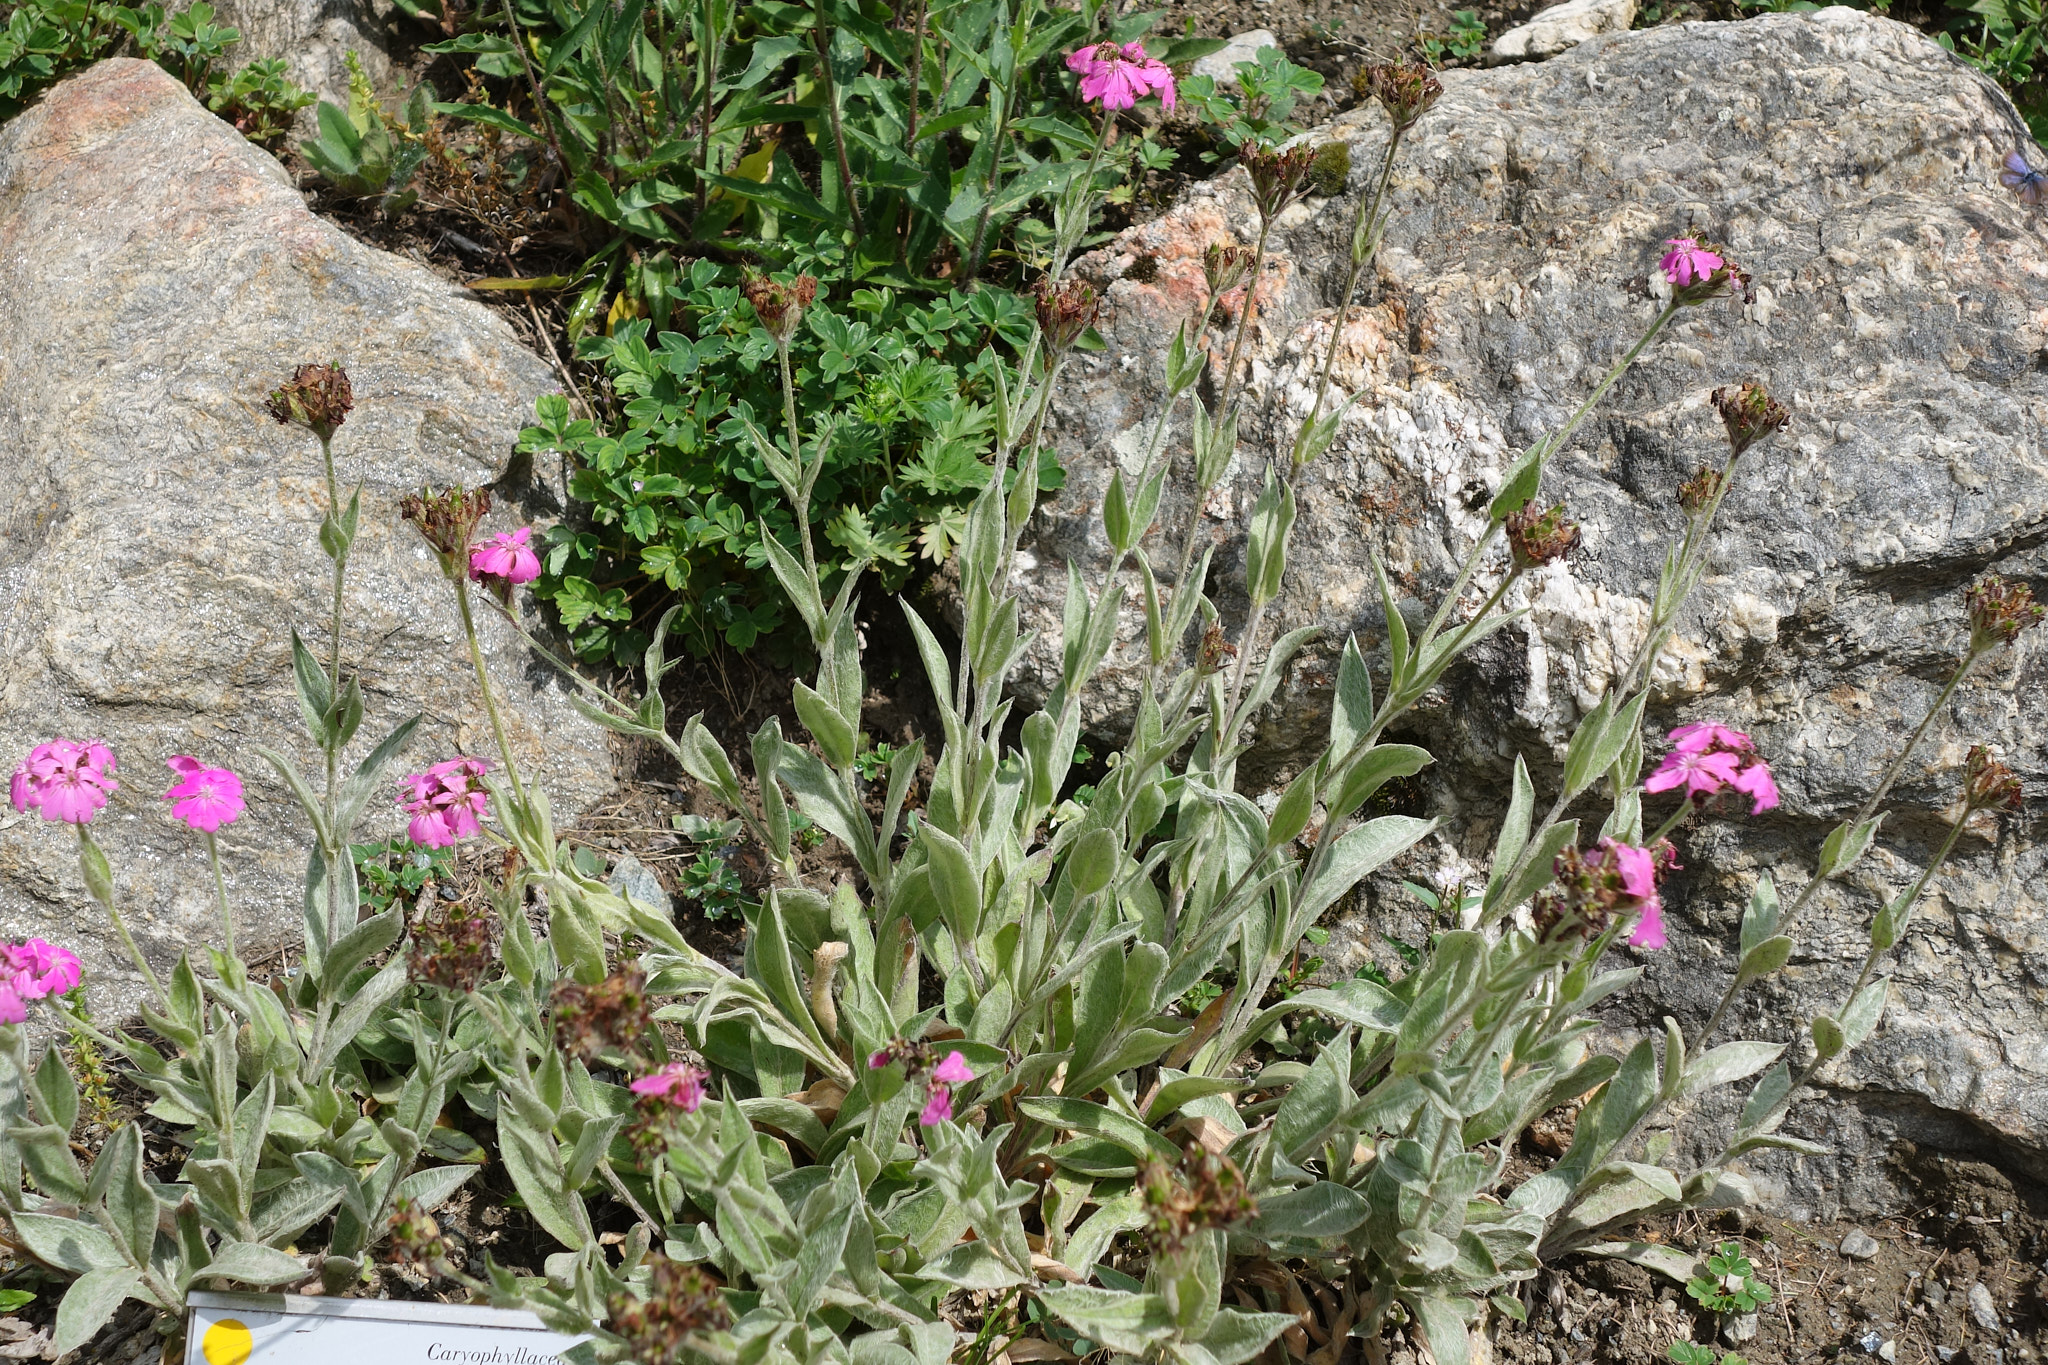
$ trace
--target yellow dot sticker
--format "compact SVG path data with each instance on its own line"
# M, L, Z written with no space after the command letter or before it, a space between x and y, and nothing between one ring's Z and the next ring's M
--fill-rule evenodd
M252 1332L241 1322L234 1319L222 1319L209 1327L202 1338L201 1347L207 1365L247 1365L253 1350Z

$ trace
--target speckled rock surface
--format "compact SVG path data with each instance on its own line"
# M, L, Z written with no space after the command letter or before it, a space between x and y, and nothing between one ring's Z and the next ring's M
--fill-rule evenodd
M1312 623L1325 631L1262 720L1257 766L1284 779L1326 733L1331 658L1347 633L1384 654L1367 551L1381 552L1409 604L1434 603L1512 456L1569 412L1655 315L1657 242L1689 230L1726 242L1758 281L1753 306L1690 311L1656 343L1551 467L1542 495L1566 501L1585 526L1585 549L1516 592L1529 618L1494 638L1415 718L1410 734L1439 755L1431 799L1452 833L1407 870L1455 874L1489 847L1514 753L1552 774L1564 740L1639 638L1657 571L1682 522L1674 487L1725 447L1707 397L1717 384L1764 380L1796 411L1788 433L1754 454L1714 540L1710 574L1659 669L1653 723L1712 717L1750 729L1777 765L1785 808L1758 822L1712 821L1679 837L1688 866L1672 887L1674 942L1613 1021L1650 1027L1666 1012L1695 1029L1728 979L1738 910L1761 869L1797 884L1826 828L1856 807L1938 690L1965 637L1960 589L1993 568L2048 590L2048 361L2048 231L1997 182L1998 160L2026 137L2004 96L1914 29L1848 8L1729 24L1689 24L1597 38L1545 63L1445 74L1446 93L1401 154L1386 248L1340 343L1337 384L1360 395L1331 451L1302 477L1288 581L1264 634ZM1792 1127L1836 1144L1839 1156L1756 1166L1775 1203L1831 1215L1895 1200L1883 1156L1898 1135L2048 1167L2048 712L2043 640L1991 658L1937 721L1902 784L1877 854L1817 898L1790 968L1736 1011L1747 1036L1787 1037L1852 979L1873 910L1915 875L1941 834L1968 743L1992 743L2026 780L2029 812L1971 831L1893 959L1893 1005L1878 1036L1829 1072L1835 1103L1802 1105ZM1082 358L1058 408L1070 482L1037 523L1019 593L1041 643L1019 678L1027 697L1056 669L1063 558L1099 573L1107 555L1094 514L1121 436L1156 414L1164 341L1199 300L1201 248L1257 223L1240 177L1226 176L1078 263L1106 292L1103 353ZM1212 585L1233 636L1243 620L1242 533L1267 460L1287 451L1328 337L1355 195L1384 150L1384 117L1362 108L1320 132L1353 145L1351 194L1294 206L1276 231L1254 334L1244 443L1200 523L1219 548ZM1136 660L1128 631L1088 706L1091 729L1122 735ZM1413 937L1412 902L1372 894L1356 914L1351 953L1384 952L1382 930ZM1153 557L1170 573L1191 498L1170 491ZM1720 1117L1710 1106L1680 1131L1706 1142Z
M215 0L215 23L235 27L243 37L229 55L234 65L265 58L283 59L294 83L346 108L350 88L346 57L353 51L373 85L382 93L395 96L402 75L389 56L395 29L403 22L411 24L415 41L435 40L439 35L398 13L389 0ZM301 132L310 137L316 129L310 108L301 115Z
M423 482L496 480L550 370L485 309L421 268L361 245L309 213L277 163L204 110L154 64L119 59L71 78L0 132L0 704L0 759L8 768L49 735L104 736L120 756L122 789L97 823L138 938L157 964L213 938L210 880L200 839L167 817L165 757L183 752L239 769L250 782L251 811L221 836L231 889L248 941L296 930L306 835L302 816L251 746L277 745L312 769L289 673L292 626L324 653L329 569L315 539L326 496L316 441L270 420L262 400L302 360L339 360L352 374L357 407L334 442L343 480L363 483L363 511L345 616L345 658L361 661L368 711L352 760L415 709L427 715L414 757L490 751L450 591L395 502ZM136 1000L137 981L81 883L70 831L0 807L0 932L80 944L96 1011L113 1016ZM605 736L579 716L507 628L487 620L487 639L523 758L541 765L562 820L611 787ZM380 835L403 827L389 801L377 801Z
M1501 56L1548 56L1604 33L1625 32L1632 26L1636 12L1635 0L1567 0L1562 4L1551 6L1538 12L1528 21L1504 32L1493 42L1492 51Z

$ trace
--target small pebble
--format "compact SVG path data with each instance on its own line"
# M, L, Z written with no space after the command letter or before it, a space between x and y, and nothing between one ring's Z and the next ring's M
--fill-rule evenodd
M1970 1316L1983 1331L1996 1334L2001 1328L2001 1320L1989 1289L1981 1282L1971 1284L1967 1297Z
M1947 1365L1955 1359L1958 1354L1957 1350L1944 1346L1936 1346L1935 1351L1941 1365Z
M1842 1240L1839 1246L1839 1252L1843 1257L1860 1261L1870 1260L1878 1254L1879 1244L1871 1235L1860 1229L1852 1229Z
M1877 1354L1883 1344L1882 1334L1873 1330L1866 1333L1858 1340L1858 1344L1866 1354Z
M1876 1352L1880 1359L1886 1362L1894 1362L1897 1357L1897 1342L1893 1340L1886 1340Z

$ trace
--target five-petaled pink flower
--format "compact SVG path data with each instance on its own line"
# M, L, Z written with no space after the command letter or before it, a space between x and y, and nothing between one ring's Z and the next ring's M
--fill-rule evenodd
M1696 238L1683 237L1666 240L1665 245L1670 249L1661 259L1659 265L1666 278L1674 287L1683 288L1707 282L1712 275L1726 264L1724 258L1707 248Z
M207 767L194 757L174 755L166 763L181 779L161 798L172 802L172 816L195 830L210 834L239 817L245 810L242 779L231 770Z
M32 938L21 944L0 944L0 1024L25 1022L27 1001L66 993L77 986L81 978L81 961L69 950L51 944L40 938Z
M1615 905L1618 910L1636 909L1641 913L1629 939L1631 946L1660 949L1666 946L1661 901L1657 891L1658 853L1609 838L1602 838L1597 848L1584 859L1589 868L1604 868L1618 876L1623 896L1637 903L1631 908L1625 900Z
M14 771L10 785L11 802L17 811L37 810L44 820L82 825L93 818L120 784L110 774L118 767L114 755L102 741L79 742L60 737L35 747Z
M931 1079L935 1082L949 1085L965 1083L974 1080L974 1074L960 1051L955 1050L949 1053L946 1058L935 1067L931 1074Z
M1066 57L1068 68L1081 76L1080 93L1084 101L1099 102L1106 111L1131 109L1138 99L1157 91L1165 108L1173 109L1177 95L1171 68L1147 55L1141 44L1133 42L1120 46L1110 41L1079 48Z
M531 528L521 527L515 531L498 533L471 549L468 572L473 581L499 580L491 586L507 585L514 586L532 581L540 576L541 568L536 553L530 548Z
M1686 799L1702 802L1727 787L1749 796L1753 803L1752 814L1760 814L1779 805L1779 793L1768 763L1759 756L1749 735L1722 725L1701 722L1679 726L1668 733L1674 747L1643 785L1646 792L1656 793L1683 786Z
M399 803L413 816L407 831L413 842L427 848L442 848L481 832L479 818L487 810L488 792L480 780L490 767L488 762L479 758L459 757L432 766L424 773L403 778Z
M701 1069L683 1062L670 1062L649 1075L635 1080L628 1086L633 1093L658 1098L685 1112L695 1112L704 1100L707 1074Z
M950 1089L943 1085L933 1085L926 1105L919 1115L920 1126L931 1127L953 1119L953 1112Z

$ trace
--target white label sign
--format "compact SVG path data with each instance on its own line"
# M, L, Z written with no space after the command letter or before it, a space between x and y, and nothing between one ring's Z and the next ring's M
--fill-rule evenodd
M471 1365L565 1365L561 1354L580 1340L547 1330L532 1313L459 1305L276 1295L194 1293L188 1295L189 1316L185 1365Z

